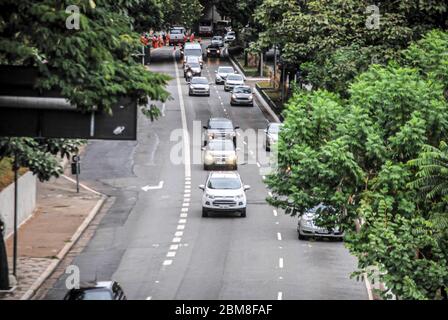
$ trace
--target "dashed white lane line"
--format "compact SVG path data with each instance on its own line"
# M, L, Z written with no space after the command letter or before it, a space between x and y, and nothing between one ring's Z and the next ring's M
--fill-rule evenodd
M152 300L152 296L150 296L145 299L147 300Z
M178 225L177 228L177 230L184 230L185 229L185 225L183 223L182 225Z
M190 194L184 194L184 198L190 198ZM185 199L184 200L185 202Z
M253 155L254 154L252 150L249 150L249 154Z
M277 222L275 222L276 225L280 225L279 224L278 220Z
M169 251L166 256L169 257L175 257L176 253L175 251Z
M191 181L185 181L185 185L191 185Z
M261 166L259 162L256 163L259 168L261 168Z
M245 141L243 141L243 144L247 145L247 142Z
M279 268L283 268L284 266L284 262L283 258L279 258Z
M163 265L166 266L171 265L172 264L172 260L164 260Z
M177 231L176 233L175 231L175 236L178 237L182 237L183 233L183 231Z
M185 219L179 219L178 223L180 224L184 224L188 221Z
M187 218L188 214L186 213L181 213L180 216L182 218Z
M188 212L189 208L181 208L181 211L184 212Z
M179 245L171 245L169 250L172 251L173 250L177 250L179 247Z
M281 290L279 293L278 291L277 300L282 300L283 296Z
M186 182L187 181L191 181L191 177L185 177Z
M172 240L173 243L179 243L181 240L181 238L179 237L174 237Z
M184 207L187 207L191 204L189 202L185 202L181 205Z
M280 232L278 232L277 234L277 238L280 242L282 239L282 237Z
M276 218L278 214L277 210L274 209L273 212L274 216L276 216Z

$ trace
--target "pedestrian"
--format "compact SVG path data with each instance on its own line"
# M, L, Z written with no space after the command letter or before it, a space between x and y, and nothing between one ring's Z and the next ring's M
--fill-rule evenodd
M166 34L163 32L162 36L163 40L163 45L166 45Z
M5 225L0 215L0 290L8 290L10 289L9 280L9 274L8 265L7 254L4 239Z
M190 42L193 43L194 41L194 36L195 38L194 33L193 31L190 36Z
M170 37L169 32L166 36L167 46L171 45L170 44Z
M159 40L158 38L159 42L159 47L163 47L164 43L162 35L159 35Z

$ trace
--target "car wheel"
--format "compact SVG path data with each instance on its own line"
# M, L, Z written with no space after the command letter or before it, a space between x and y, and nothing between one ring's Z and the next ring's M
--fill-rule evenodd
M211 168L209 166L204 164L204 167L203 165L204 170L208 170Z
M306 240L307 239L306 236L300 234L300 231L298 234L298 239L301 240Z
M192 94L189 90L189 96L192 96Z
M238 167L238 165L234 165L233 168L233 170L237 171Z
M206 208L202 208L202 217L208 217L208 212Z
M234 103L232 102L229 103L231 104L229 105L234 106Z
M246 217L246 208L242 209L241 208L241 212L240 216L242 217Z

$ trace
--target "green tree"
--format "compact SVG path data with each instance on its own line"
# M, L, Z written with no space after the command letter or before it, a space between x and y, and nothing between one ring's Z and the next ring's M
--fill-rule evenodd
M432 218L435 206L418 197L419 190L412 183L416 176L416 170L407 162L418 157L426 145L436 146L447 137L448 121L448 105L444 95L444 84L427 75L421 68L401 66L393 62L386 66L374 65L357 77L349 89L347 99L342 99L336 94L321 90L308 93L296 92L287 105L285 124L278 146L278 170L266 180L273 193L273 197L268 199L271 204L285 209L288 214L301 214L322 202L338 209L338 214L323 214L318 223L328 227L335 223L342 224L346 231L346 246L358 257L360 273L375 265L384 273L381 278L392 292L402 299L431 299L440 298L448 286L448 261L447 238L440 234ZM419 43L429 57L437 56L437 50L431 52L433 37L429 36ZM359 231L356 227L357 223L362 225Z

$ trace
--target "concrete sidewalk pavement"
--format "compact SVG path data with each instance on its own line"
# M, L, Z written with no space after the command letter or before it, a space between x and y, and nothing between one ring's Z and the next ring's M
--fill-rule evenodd
M80 192L76 194L76 185L68 179L62 177L45 183L38 182L37 191L37 205L33 216L21 226L18 233L17 289L12 293L1 295L0 299L14 300L19 299L29 299L48 276L50 276L61 260L77 240L89 223L100 209L106 197L87 188L80 188ZM10 236L6 242L10 269L12 273L13 236Z

